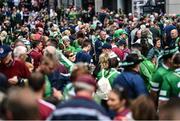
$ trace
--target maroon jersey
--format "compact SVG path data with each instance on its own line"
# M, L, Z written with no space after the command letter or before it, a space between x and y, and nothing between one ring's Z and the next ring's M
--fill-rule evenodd
M121 60L125 59L124 58L124 52L117 47L113 47L112 50L120 59Z
M34 60L34 69L36 69L40 64L42 57L42 53L35 50L33 50L29 53L30 57Z
M13 78L15 76L22 78L29 78L30 74L30 72L28 68L25 64L25 63L19 60L14 60L13 64L9 67L2 65L0 67L0 72L4 74L9 80L9 78Z
M52 104L45 101L41 99L39 99L38 102L39 111L40 115L40 119L42 120L46 120L55 109L55 106Z

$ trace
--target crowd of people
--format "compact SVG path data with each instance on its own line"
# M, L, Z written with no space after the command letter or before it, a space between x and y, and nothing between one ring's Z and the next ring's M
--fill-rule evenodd
M102 8L100 12L95 13L94 8L91 4L86 11L72 6L64 10L63 8L54 10L47 7L46 1L40 0L36 1L20 0L4 2L0 6L0 118L3 120L116 120L120 121L129 120L176 120L180 119L179 113L180 109L180 51L180 17L177 15L170 15L154 13L145 15L138 17L130 13L127 15L120 11L111 11L106 8Z

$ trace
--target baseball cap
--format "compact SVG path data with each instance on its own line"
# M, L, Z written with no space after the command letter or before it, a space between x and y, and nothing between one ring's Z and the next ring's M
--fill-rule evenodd
M102 47L102 49L112 49L112 48L111 44L107 43L105 43Z
M119 46L123 45L127 45L126 40L119 40L118 43Z
M6 45L2 45L1 47L0 45L0 59L2 59L8 55L10 51L11 53L12 49L9 47L11 46Z

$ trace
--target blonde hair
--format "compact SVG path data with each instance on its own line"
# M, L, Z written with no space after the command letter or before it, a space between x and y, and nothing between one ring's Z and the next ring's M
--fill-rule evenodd
M103 53L99 56L99 63L101 67L101 69L107 69L109 66L109 57L108 53L105 52Z

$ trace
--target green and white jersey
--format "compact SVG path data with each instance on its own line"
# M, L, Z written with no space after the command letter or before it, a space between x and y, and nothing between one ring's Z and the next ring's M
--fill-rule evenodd
M178 69L176 69L176 70L169 73L164 77L164 79L161 89L160 93L159 100L164 101L166 101L170 99L168 98L175 97L179 97L180 99L180 68Z
M161 88L161 86L163 82L163 78L166 74L170 72L170 70L166 65L162 64L162 66L158 68L154 74L153 73L152 80L150 82L151 90L158 92Z

